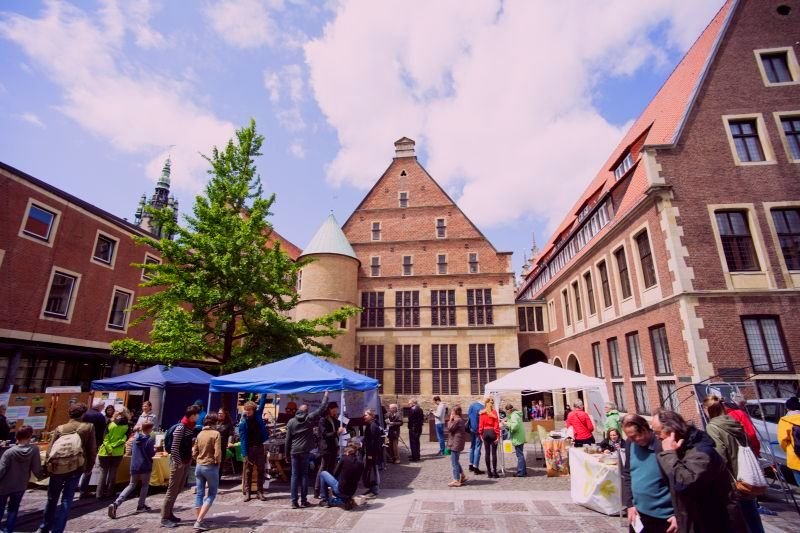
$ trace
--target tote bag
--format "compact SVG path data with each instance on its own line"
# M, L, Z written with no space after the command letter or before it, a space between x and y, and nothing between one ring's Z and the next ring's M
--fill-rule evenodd
M762 470L756 457L752 450L747 446L739 445L737 456L738 469L736 483L737 490L744 495L751 496L756 496L764 494L767 488L767 482Z

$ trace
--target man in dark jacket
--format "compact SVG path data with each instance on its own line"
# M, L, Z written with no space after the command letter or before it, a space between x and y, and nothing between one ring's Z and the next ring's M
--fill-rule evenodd
M420 439L422 432L424 421L424 414L422 410L419 406L416 399L411 399L408 403L410 410L408 418L409 441L411 454L410 461L412 462L416 462L420 460Z
M146 421L140 426L140 430L135 436L132 448L132 453L130 465L130 481L128 486L120 493L115 502L108 506L108 516L116 520L118 507L134 492L137 483L141 485L136 512L145 512L150 510L146 503L153 466L153 460L155 453L154 440L151 436L154 425L151 421Z
M176 426L172 434L172 439L169 447L170 461L170 473L168 486L161 512L161 527L175 528L181 520L173 514L173 510L176 499L185 486L192 460L192 447L198 412L193 405L186 408L184 416Z
M662 449L658 456L659 464L668 477L679 533L712 533L732 530L727 508L730 482L722 459L715 450L713 441L706 433L687 423L680 414L665 410L660 410L653 416L652 423L653 430L661 441Z
M321 472L321 506L329 507L333 505L337 505L341 502L346 510L350 510L353 506L353 498L364 470L364 466L357 456L357 448L353 446L347 446L344 451L342 459L337 465L333 474L325 471ZM334 499L330 498L327 488L330 488Z
M388 449L388 453L390 461L395 464L399 462L399 446L400 430L403 424L402 413L400 412L397 404L391 403L385 419L387 425L389 445Z
M339 436L345 432L338 419L339 413L339 405L335 402L330 402L327 406L324 417L321 417L318 426L318 432L320 443L320 465L314 488L315 496L319 497L321 493L321 474L324 472L333 473L339 453Z
M102 411L105 403L101 400L96 400L82 417L82 422L89 423L94 427L95 437L95 441L98 446L103 442L107 429L107 421L105 416ZM82 474L79 484L80 498L82 499L90 497L89 490L89 484L91 476L91 471Z
M383 450L384 437L382 428L378 424L375 419L375 412L369 408L364 414L364 422L363 453L365 458L364 475L363 483L367 488L365 495L374 497L378 495L380 480L378 467Z
M244 502L251 501L253 471L256 475L258 500L265 501L266 497L263 493L263 487L265 479L265 464L266 460L263 443L270 438L262 416L266 403L266 394L262 394L258 405L251 401L246 402L243 409L243 415L238 427L239 433L241 454L245 459L242 475Z
M321 406L309 414L307 405L300 406L295 416L287 423L286 443L285 448L287 460L291 460L291 479L290 483L291 505L292 509L311 506L307 499L308 487L310 453L315 446L314 430L318 420L327 407L328 391L325 391ZM300 498L298 502L298 492Z
M42 479L46 474L42 469L39 450L37 446L29 444L34 430L29 426L23 426L16 434L17 444L6 451L0 459L0 506L0 523L7 507L7 516L5 526L0 531L14 532L14 530L21 501L26 491L31 474L35 475L38 479Z

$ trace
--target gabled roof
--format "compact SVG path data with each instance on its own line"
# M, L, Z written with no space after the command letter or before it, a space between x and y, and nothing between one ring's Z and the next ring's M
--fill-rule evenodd
M309 243L302 251L301 256L306 256L314 254L330 254L346 256L357 259L357 257L347 238L341 229L333 214L330 214L317 231Z
M622 181L630 180L627 189L615 208L614 219L592 239L606 233L627 213L644 200L648 182L644 165L637 164L641 156L641 151L634 155L634 167L619 182L614 176L613 165L643 137L643 147L674 145L678 141L680 134L737 4L739 0L727 0L719 11L678 64L655 96L620 141L598 173L568 212L568 216L562 222L548 241L518 294L522 294L538 273L538 266L546 261L558 237L575 222L582 205L599 191L599 197L604 197ZM590 247L586 246L570 260L570 264L576 262ZM557 274L542 289L557 279Z
M281 247L291 259L296 261L301 254L302 250L297 246L277 232L276 230L272 229L267 239L267 244L271 246L276 242L280 243Z

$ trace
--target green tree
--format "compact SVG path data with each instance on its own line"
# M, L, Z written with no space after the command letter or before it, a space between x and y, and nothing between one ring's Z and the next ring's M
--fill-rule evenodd
M138 361L169 364L185 361L215 361L227 370L249 368L308 350L323 356L337 356L320 339L340 335L339 322L359 312L357 308L345 307L316 319L293 321L287 315L298 303L295 287L299 270L308 262L292 260L277 241L270 245L271 226L268 219L275 196L263 198L261 182L254 163L264 140L256 131L255 122L241 129L222 151L214 148L209 160L211 177L204 194L196 197L192 216L184 216L185 226L178 225L169 208L151 211L154 224L163 225L163 235L176 234L175 240L135 237L137 243L149 245L161 254L161 264L138 264L150 278L140 286L158 288L157 292L139 298L133 308L143 311L134 323L152 320L151 343L128 338L112 342L112 353Z

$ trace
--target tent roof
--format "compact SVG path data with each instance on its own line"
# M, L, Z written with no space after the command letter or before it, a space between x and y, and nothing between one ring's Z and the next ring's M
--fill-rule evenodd
M303 353L274 363L243 371L211 379L211 392L294 393L313 393L340 390L365 391L377 388L380 384L377 380L357 373L307 353Z
M606 391L606 381L542 362L529 366L521 368L485 385L485 393L515 392L522 391L543 392L560 389L576 390L596 388L602 391Z
M155 365L148 368L128 374L105 379L92 381L91 389L99 391L133 390L153 387L162 388L172 385L208 385L214 376L196 368L175 367L169 368L164 365Z

